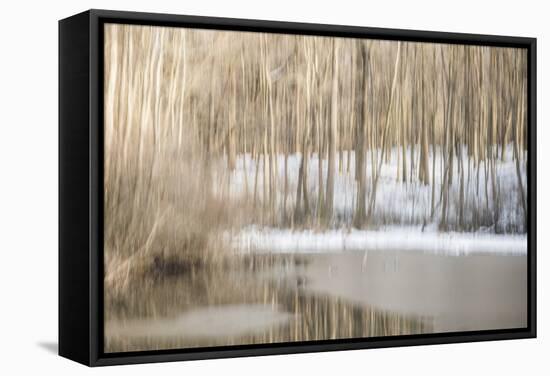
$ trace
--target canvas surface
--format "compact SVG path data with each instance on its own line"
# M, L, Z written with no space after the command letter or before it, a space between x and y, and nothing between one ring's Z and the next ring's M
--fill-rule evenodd
M151 350L514 328L527 327L527 51L523 49L222 31L115 24L104 25L104 352Z

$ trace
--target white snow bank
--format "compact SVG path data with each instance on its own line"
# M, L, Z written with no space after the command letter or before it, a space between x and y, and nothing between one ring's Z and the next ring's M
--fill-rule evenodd
M335 253L348 251L385 250L418 251L439 254L453 255L478 254L504 254L523 255L527 254L527 237L523 235L499 235L487 233L474 233L440 232L427 229L423 232L419 227L401 228L391 227L376 231L366 230L333 230L321 232L307 231L297 231L269 228L259 229L255 227L245 229L234 235L230 235L232 248L241 252L278 253Z
M403 176L399 162L400 149L394 147L390 151L389 161L384 160L380 173L377 189L376 202L371 221L377 225L394 225L409 226L432 222L439 223L441 219L440 193L444 174L443 161L439 147L429 150L429 167L430 181L435 185L434 196L435 213L432 217L432 185L423 185L418 180L418 163L420 146L414 148L408 147L406 153L408 160L407 182L403 182L396 177ZM475 228L492 225L502 232L524 232L524 216L519 194L516 167L513 157L513 148L511 144L506 150L503 160L497 159L495 176L499 197L497 206L493 196L491 177L487 175L486 166L482 161L477 170L473 161L467 158L467 149L463 145L464 165L464 224L476 224L476 217L480 221ZM330 226L334 228L349 226L352 222L357 200L357 185L355 179L355 152L344 151L342 172L337 169L334 181L334 215ZM267 191L263 185L269 181L263 176L264 168L262 155L256 161L248 154L240 154L237 159L236 168L230 175L229 197L253 199L255 190L259 202L266 200L263 196ZM283 207L286 202L286 212L291 212L296 204L295 196L298 183L299 170L302 158L301 154L288 155L287 163L288 193L284 200L285 161L284 155L278 155L275 159L275 193L276 211L282 217ZM316 215L318 197L320 192L319 175L320 167L322 180L325 184L329 166L326 159L319 160L317 154L312 153L309 159L306 187L310 195L312 215ZM459 164L456 160L453 166L453 177L449 191L447 223L451 229L459 228L460 176ZM373 151L366 153L365 168L367 183L367 203L372 192L373 170ZM521 163L521 172L523 187L527 186L525 163ZM415 163L411 181L411 152ZM375 149L374 156L377 165L380 151ZM435 151L435 171L432 164ZM213 186L214 191L221 187ZM338 167L339 154L336 161Z

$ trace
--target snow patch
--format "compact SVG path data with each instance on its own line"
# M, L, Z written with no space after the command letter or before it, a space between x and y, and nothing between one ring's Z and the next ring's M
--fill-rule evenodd
M418 163L420 146L413 149L409 147L405 150L408 160L406 181L402 181L402 173L399 161L402 156L401 150L395 147L389 150L389 158L382 164L372 219L374 225L392 225L411 226L441 222L441 198L440 194L444 173L444 164L439 146L429 150L429 170L431 184L435 184L434 213L432 217L432 187L418 182ZM523 212L519 194L516 167L513 157L513 149L511 145L506 149L502 160L496 160L496 185L498 189L498 206L493 195L491 177L487 175L485 162L481 162L476 168L472 160L467 158L467 148L463 146L462 155L465 168L464 177L464 224L475 224L477 218L482 222L473 228L490 225L502 232L525 232ZM355 180L355 152L344 151L342 155L342 168L336 171L334 191L334 215L331 222L332 228L347 227L352 223L357 201L357 184ZM269 179L264 178L264 160L262 155L255 159L249 153L238 155L235 169L230 176L229 197L253 199L255 190L259 202L266 201L264 185ZM286 202L286 213L291 212L296 204L295 195L302 156L298 153L289 155L286 161L286 173L284 155L278 155L275 159L275 202L277 212L282 219L283 207ZM324 183L327 176L328 163L326 159L319 160L317 153L312 153L309 158L307 180L306 186L312 201L312 215L316 215L316 202L320 193L319 175ZM459 165L456 160L453 166L453 178L449 190L448 213L447 222L451 230L459 228L460 174ZM372 192L373 166L377 164L380 157L380 150L366 152L365 169L367 180L367 202ZM523 186L527 187L527 181L525 164L526 156L522 155L521 172ZM286 200L283 189L286 174L288 188ZM412 153L415 164L411 172L410 158ZM340 160L338 154L336 162L337 167ZM435 170L432 165L435 156Z
M388 227L381 230L330 230L321 232L309 231L294 231L285 229L261 228L251 226L233 235L228 234L232 248L240 252L275 253L287 254L300 253L334 253L350 251L382 251L386 250L413 251L450 255L487 254L527 255L527 237L523 235L504 235L478 232L474 233L440 232L429 228L424 231L417 227L404 228L400 227Z

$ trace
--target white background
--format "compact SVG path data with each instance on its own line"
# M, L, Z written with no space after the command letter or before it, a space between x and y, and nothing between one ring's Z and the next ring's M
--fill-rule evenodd
M491 375L550 374L550 328L547 320L549 287L548 251L550 223L545 213L549 206L550 181L545 171L550 164L549 130L545 115L548 102L550 33L548 12L543 1L505 1L491 2L464 0L444 1L402 0L351 1L337 0L308 2L296 0L251 1L239 0L195 0L167 2L163 0L47 2L7 1L3 3L0 24L0 109L0 356L0 374L99 374L136 375L153 373L199 375L264 375L299 374L334 375L348 373L427 375ZM92 7L125 10L353 25L537 37L538 41L538 224L538 295L539 339L526 340L278 356L89 369L55 355L57 339L57 189L57 53L57 20Z

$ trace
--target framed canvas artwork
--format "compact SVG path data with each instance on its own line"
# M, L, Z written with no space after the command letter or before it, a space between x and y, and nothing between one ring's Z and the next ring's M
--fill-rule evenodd
M59 110L60 142L59 353L86 365L102 365L535 337L536 333L535 141L536 121L536 40L531 38L461 34L95 10L90 10L59 22Z

